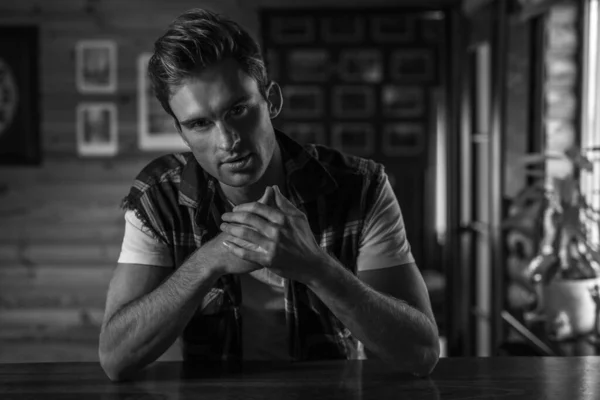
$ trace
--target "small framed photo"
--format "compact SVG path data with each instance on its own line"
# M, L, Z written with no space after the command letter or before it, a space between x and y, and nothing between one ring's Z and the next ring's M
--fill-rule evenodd
M272 19L271 32L272 37L276 43L288 44L305 43L309 43L315 41L316 31L316 23L313 17L307 16L291 16L287 17L281 16Z
M115 103L80 103L77 107L76 125L78 154L84 156L113 156L117 154L118 150L117 123L117 109Z
M319 123L291 122L287 122L283 127L283 132L302 145L311 143L312 144L325 144L325 133L323 125Z
M374 150L375 136L373 125L366 123L337 123L332 126L331 141L331 146L343 152L354 155L361 156L368 156L372 154Z
M117 88L117 52L116 43L109 40L83 40L76 43L76 83L78 91L82 93L114 93Z
M412 50L398 50L392 53L390 70L392 79L396 81L415 82L430 82L434 80L435 72L435 67L432 52L427 49L414 49Z
M288 85L283 88L284 103L283 110L285 117L294 118L305 118L320 117L324 111L324 95L322 89L316 86L300 86Z
M444 19L443 13L439 11L432 11L427 14L426 17L421 20L421 36L424 41L428 43L435 43L439 41L443 34L444 23L443 19Z
M330 53L324 49L303 49L291 51L288 55L288 63L287 68L289 72L291 79L295 81L317 81L321 82L328 81L331 69Z
M322 30L325 41L331 43L355 43L363 41L365 29L365 21L361 16L347 15L339 15L335 17L327 17L322 20Z
M423 87L415 86L406 86L389 84L383 86L381 94L383 114L388 117L400 117L402 118L423 116L425 111L425 95Z
M420 154L423 150L425 145L425 129L422 123L414 123L402 122L400 123L391 123L385 124L383 131L382 152L388 156L412 156Z
M342 51L340 55L339 72L342 79L346 81L356 82L377 83L381 81L383 77L383 58L380 51L372 49L355 49L351 50Z
M373 86L353 86L348 85L344 86L338 86L334 87L332 100L333 102L333 115L340 118L360 118L369 117L373 115L375 108L375 98Z
M175 126L173 119L162 107L160 103L155 96L148 78L147 69L151 53L143 53L138 58L138 145L140 149L148 151L172 151L176 152L189 150L183 141Z
M373 18L371 22L371 31L372 39L376 42L405 42L413 40L415 35L415 23L414 16L403 14L392 15L380 15Z

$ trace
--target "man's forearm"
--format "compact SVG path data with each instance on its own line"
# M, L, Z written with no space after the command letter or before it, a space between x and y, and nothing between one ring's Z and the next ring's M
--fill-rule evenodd
M308 285L311 289L352 333L359 340L378 357L391 363L400 370L420 375L428 375L436 364L439 356L439 345L437 327L426 315L402 301L378 292L361 281L332 258L328 256L324 275Z
M132 374L154 361L172 345L192 317L199 303L218 279L218 275L209 268L202 268L202 260L197 257L192 257L178 269L155 290L126 305L117 312L102 326L99 350L100 360L105 371L112 380L128 379Z

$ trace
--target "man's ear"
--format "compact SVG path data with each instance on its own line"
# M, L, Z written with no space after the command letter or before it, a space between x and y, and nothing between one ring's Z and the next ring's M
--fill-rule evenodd
M281 88L277 82L271 81L268 87L266 92L267 96L267 101L269 109L270 118L273 119L277 117L281 111L283 104L283 97Z

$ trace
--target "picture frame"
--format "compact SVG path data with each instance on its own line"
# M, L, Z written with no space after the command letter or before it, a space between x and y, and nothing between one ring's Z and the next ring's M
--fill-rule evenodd
M351 123L344 122L333 124L331 132L331 146L343 152L354 155L366 157L373 154L375 145L375 134L373 125L368 123Z
M443 21L444 17L442 12L438 11L431 11L424 16L420 21L421 27L421 37L424 42L429 43L435 43L439 41L443 34L443 28L444 26Z
M372 39L376 42L381 42L385 43L392 42L405 42L412 41L415 36L415 20L413 15L401 14L392 14L390 15L376 15L371 21L371 33Z
M79 92L86 94L104 94L117 92L117 46L115 42L111 40L81 40L76 43L76 85Z
M363 17L359 16L342 15L344 14L334 17L326 17L321 20L322 35L325 41L331 43L356 43L364 40L365 32L365 21Z
M387 117L407 118L422 117L425 112L425 89L420 86L410 86L391 84L387 84L382 87L381 94L381 101L382 113Z
M315 41L316 31L316 23L314 18L306 16L279 16L272 19L270 28L272 37L276 43L285 44L307 43Z
M341 51L339 65L339 74L342 79L346 81L353 82L378 83L383 79L383 57L381 51L374 49L353 49Z
M289 52L287 60L287 66L291 80L299 82L315 82L313 81L323 82L329 80L331 69L331 64L330 53L324 49L297 49Z
M408 122L395 122L393 123L386 123L383 128L382 143L382 152L387 156L415 156L421 154L424 149L425 143L425 128L422 123Z
M309 144L326 144L326 138L324 126L320 123L304 122L286 122L283 127L283 132L291 138L302 145Z
M396 50L391 54L390 63L390 75L394 81L407 82L419 82L423 83L432 82L435 76L435 66L432 51L423 47L422 49L410 49Z
M189 149L181 137L175 126L173 119L162 107L160 103L155 96L149 81L147 70L149 61L151 57L151 53L143 53L138 56L137 66L138 74L138 148L144 151L167 151L178 152L189 151Z
M333 88L332 97L332 107L334 116L340 118L364 118L372 116L375 110L375 95L373 86L364 85L360 86L356 85L341 85Z
M114 103L106 102L84 102L77 105L76 114L77 153L81 156L101 156L99 157L113 156L118 153L118 135L117 108Z
M286 85L283 89L284 102L283 113L285 117L294 118L313 118L320 117L324 112L324 94L322 88L317 86L301 85Z

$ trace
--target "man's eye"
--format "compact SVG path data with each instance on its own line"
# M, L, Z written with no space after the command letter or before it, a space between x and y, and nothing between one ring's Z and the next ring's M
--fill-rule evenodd
M207 128L210 124L210 122L209 121L201 120L200 121L196 121L191 124L190 128L193 129L203 129Z
M239 116L244 115L248 108L246 105L238 105L231 109L231 110L230 114L233 116Z

